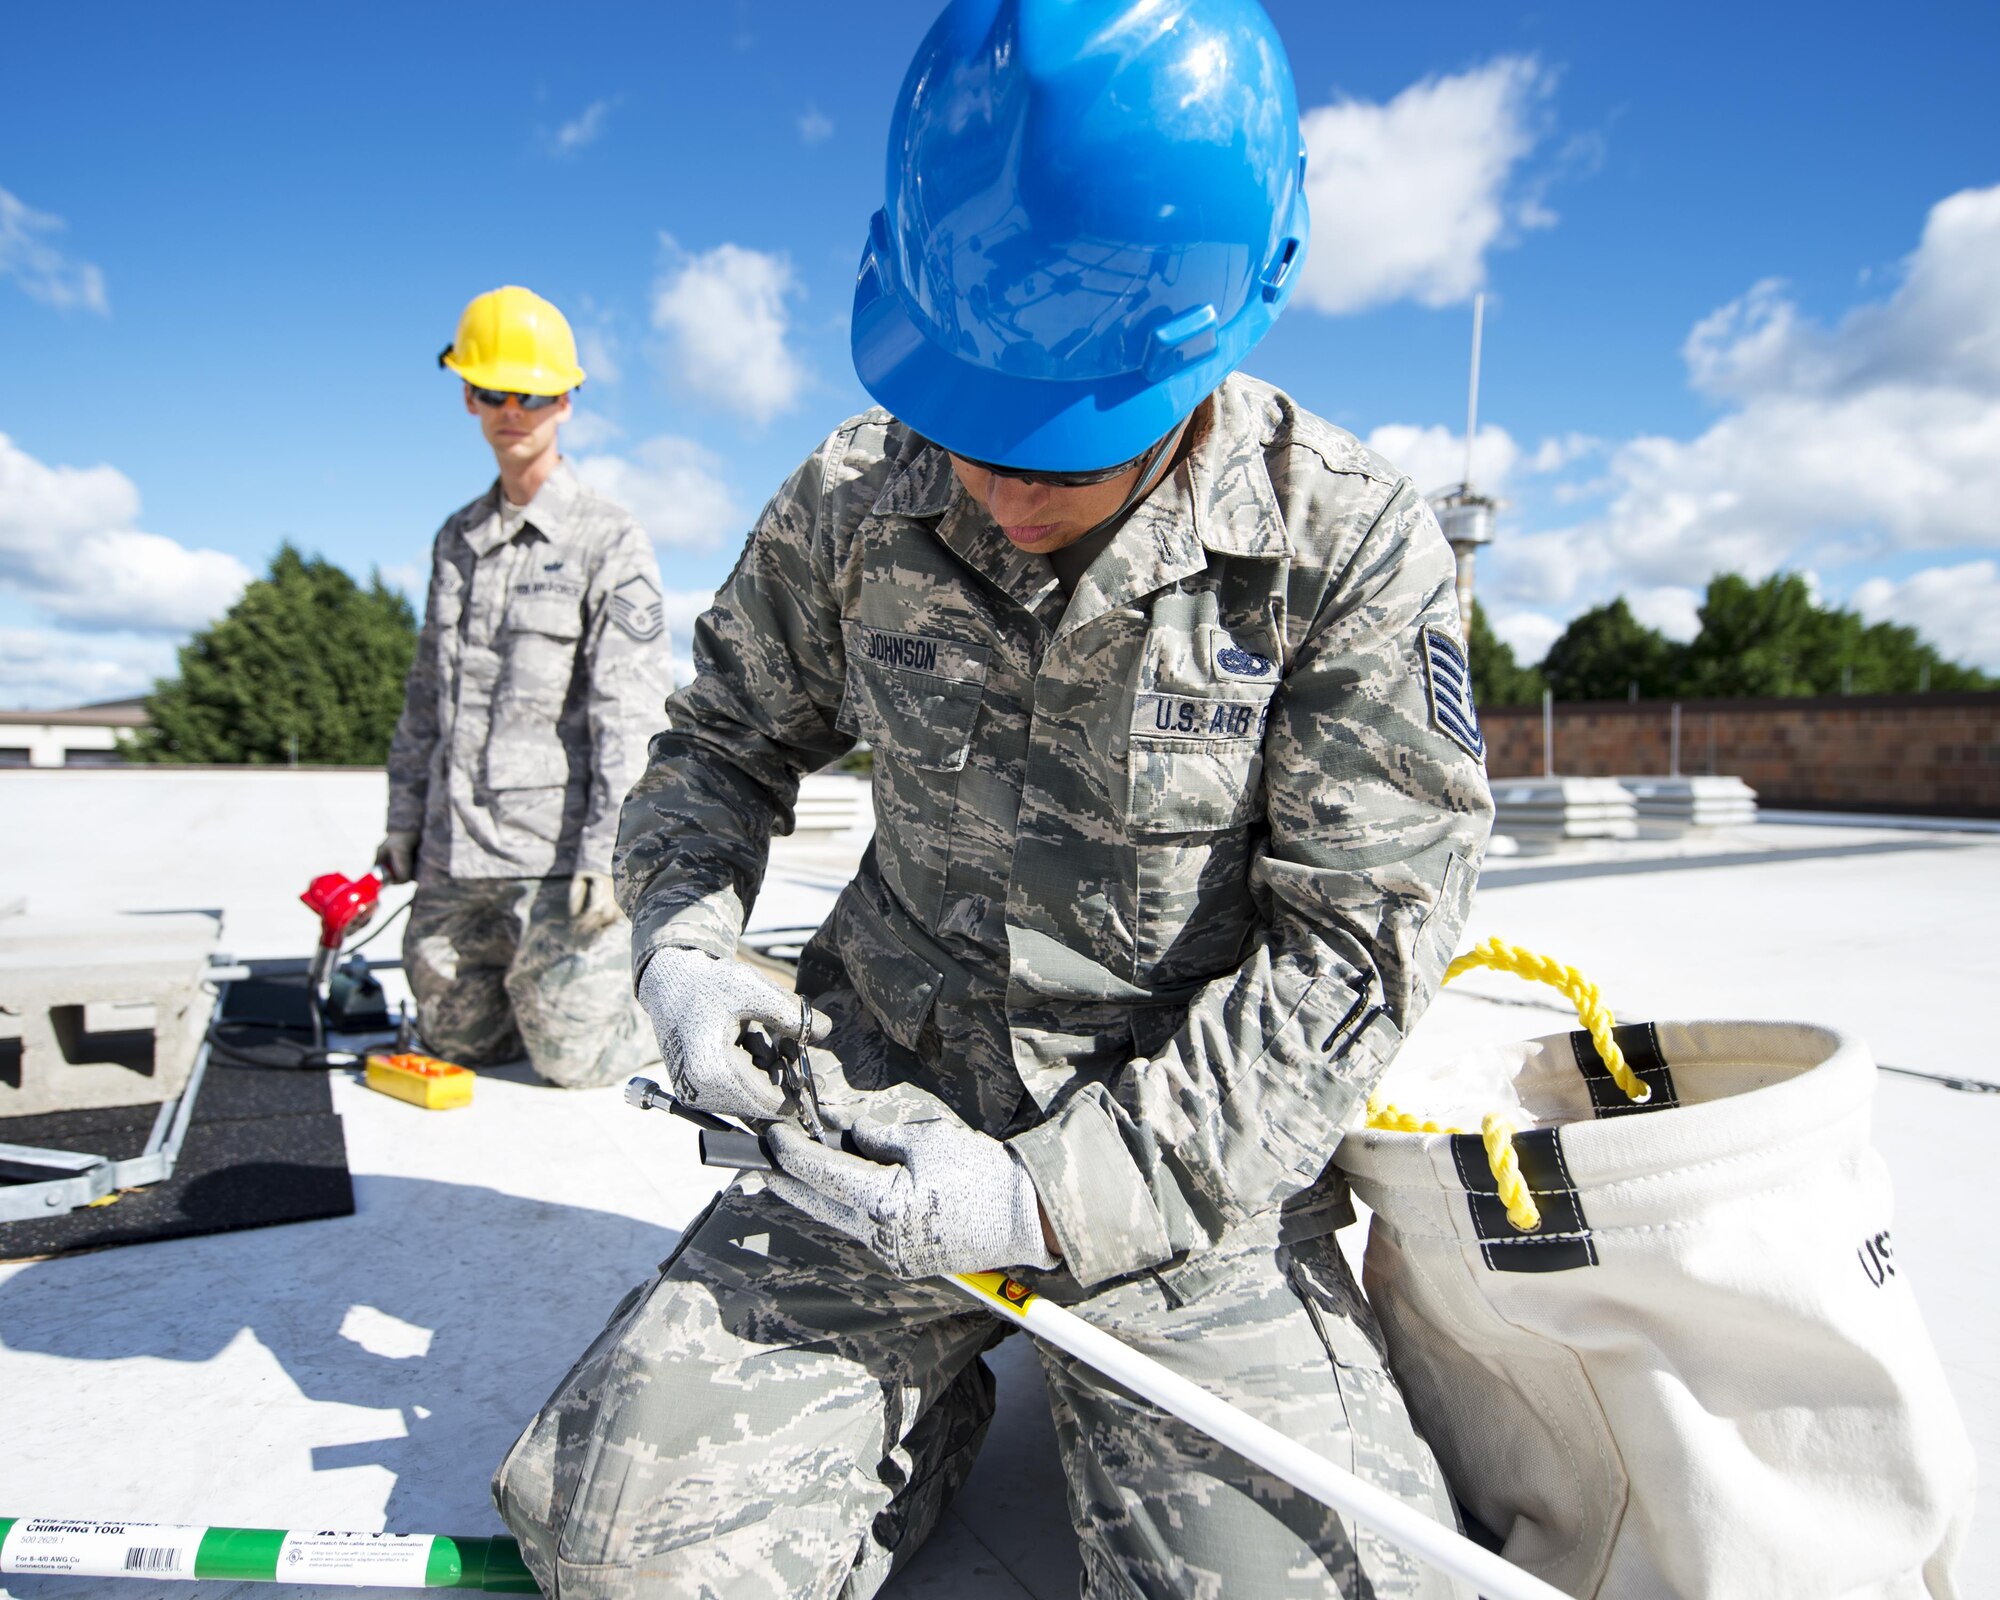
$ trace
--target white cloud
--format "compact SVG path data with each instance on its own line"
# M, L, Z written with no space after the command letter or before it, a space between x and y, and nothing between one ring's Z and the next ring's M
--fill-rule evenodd
M428 569L415 561L382 565L377 570L384 583L405 595L420 612L426 603L429 578Z
M722 474L722 463L715 455L689 439L662 435L638 443L628 454L581 456L574 467L585 484L630 511L657 545L712 549L726 538L740 537L748 524Z
M600 99L593 102L577 117L559 127L549 139L550 150L557 155L572 155L596 141L605 131L609 115L616 102L610 99Z
M598 385L616 385L624 373L613 337L600 328L585 327L578 335L579 357L587 376L586 382Z
M1900 581L1877 577L1860 584L1852 598L1853 607L1870 621L1888 621L1913 627L1946 657L1992 672L2000 672L2000 563L1988 558L1963 564L1926 569Z
M1644 588L1697 589L1722 570L1759 578L1781 568L1816 567L1840 599L1839 568L1895 552L1991 550L2000 495L2000 246L2000 187L1956 193L1934 207L1897 288L1826 327L1804 314L1777 282L1765 281L1695 325L1683 349L1692 384L1728 409L1693 439L1641 436L1610 449L1598 486L1601 510L1572 526L1503 535L1481 570L1500 597L1515 604L1569 609ZM1944 626L1960 627L1913 578L1893 592L1912 606L1921 592Z
M1537 612L1524 610L1490 614L1490 623L1495 633L1513 652L1517 661L1524 665L1538 665L1563 629L1563 623Z
M25 627L0 627L0 703L10 708L64 707L146 693L155 681L175 671L174 641L155 635Z
M831 138L835 130L835 124L814 105L810 105L795 121L801 142L809 146L820 144Z
M1411 478L1420 492L1429 495L1461 483L1466 469L1465 437L1441 425L1426 427L1393 423L1377 427L1367 436L1366 444ZM1479 429L1474 446L1472 467L1474 484L1484 493L1499 494L1522 457L1518 445L1504 429L1490 424Z
M253 575L236 557L211 549L190 549L168 538L131 528L139 510L139 493L129 479L108 465L84 469L47 466L0 434L0 584L63 619L87 625L144 632L181 632L204 624L227 607Z
M598 449L623 436L622 428L598 412L574 404L569 420L561 426L561 442L566 451L587 452Z
M1705 596L1691 588L1669 585L1633 591L1626 596L1630 610L1640 623L1656 630L1672 640L1684 643L1692 640L1700 631L1699 606Z
M673 682L678 685L689 681L693 677L692 656L692 634L695 620L714 603L714 590L680 590L668 588L663 592L663 610L670 643Z
M79 307L107 316L109 308L103 273L95 264L70 258L48 241L52 235L60 234L67 226L62 219L30 208L9 191L0 188L0 278L11 278L31 298L64 311Z
M1526 470L1534 474L1543 475L1559 472L1580 460L1601 452L1606 447L1601 439L1578 432L1571 432L1559 437L1551 436L1540 443L1526 465Z
M788 258L726 243L699 255L685 255L664 235L663 243L676 262L654 285L653 324L668 337L672 375L688 389L762 424L795 404L807 381L807 371L787 342L789 327L787 301L801 292Z
M1433 308L1465 300L1485 283L1487 254L1523 229L1548 226L1556 219L1537 199L1516 193L1516 171L1540 138L1540 107L1553 88L1553 76L1531 57L1507 56L1459 75L1423 79L1384 104L1348 99L1307 111L1301 119L1309 154L1306 184L1316 233L1296 293L1300 303L1328 313L1353 312L1407 298Z

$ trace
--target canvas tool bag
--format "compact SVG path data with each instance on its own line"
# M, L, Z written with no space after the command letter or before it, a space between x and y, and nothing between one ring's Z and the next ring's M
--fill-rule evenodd
M1858 1039L1804 1024L1719 1021L1618 1026L1575 971L1495 940L1452 965L1497 967L1557 982L1578 1004L1586 1029L1468 1054L1436 1070L1392 1070L1383 1093L1411 1111L1371 1101L1371 1123L1344 1138L1335 1160L1374 1215L1363 1276L1409 1405L1466 1509L1503 1541L1504 1556L1581 1600L1941 1600L1958 1595L1951 1570L1970 1514L1973 1452L1893 1244L1889 1175L1869 1140L1875 1065Z

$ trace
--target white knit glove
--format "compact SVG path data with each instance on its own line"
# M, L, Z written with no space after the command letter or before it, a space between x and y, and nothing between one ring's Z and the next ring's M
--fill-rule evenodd
M767 1180L772 1191L804 1213L868 1246L898 1276L907 1279L1018 1266L1053 1267L1057 1264L1044 1243L1037 1194L1026 1169L1005 1144L954 1120L895 1123L857 1122L848 1135L870 1160L817 1143L788 1122L775 1123L766 1134L766 1146L779 1168Z
M616 905L611 874L592 870L580 870L572 873L568 893L568 911L572 929L580 936L588 936L603 931L619 920L621 913Z
M391 830L381 842L375 854L374 863L381 871L385 885L395 885L409 882L414 874L419 835L415 830Z
M772 1041L819 1042L826 1037L831 1022L798 996L781 991L745 965L684 948L668 947L657 950L647 961L638 984L638 999L652 1022L676 1098L715 1115L758 1121L774 1120L786 1110L783 1093L743 1040L746 1024L761 1025Z

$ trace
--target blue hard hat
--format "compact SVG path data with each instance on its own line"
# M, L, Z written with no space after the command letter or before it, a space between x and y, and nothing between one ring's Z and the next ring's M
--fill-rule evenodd
M856 371L867 392L904 422L957 455L1023 468L1080 472L1138 456L1186 417L1270 329L1296 281L1309 236L1303 146L1289 61L1270 21L1255 0L953 0L925 37L905 78L890 127L886 209L875 214L859 271L850 333Z

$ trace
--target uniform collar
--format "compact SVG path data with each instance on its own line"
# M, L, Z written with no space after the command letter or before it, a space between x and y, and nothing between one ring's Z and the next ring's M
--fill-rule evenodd
M1204 569L1210 554L1281 559L1291 554L1291 543L1265 459L1271 439L1270 424L1232 381L1215 391L1205 432L1189 455L1130 514L1125 524L1079 580L1058 631L1066 634L1109 612Z
M946 451L925 442L889 481L872 507L874 514L925 517L942 515L962 493Z
M1292 543L1267 463L1277 417L1269 407L1255 404L1253 394L1232 377L1214 392L1208 430L1184 466L1196 535L1205 549L1216 554L1276 559L1292 555Z
M1287 559L1293 549L1266 462L1274 417L1232 378L1214 392L1206 431L1190 455L1130 513L1124 526L1079 581L1057 631L1067 633L1110 611L1202 570L1209 553L1270 559ZM891 479L873 505L875 514L942 518L936 534L943 543L1031 611L1040 609L1058 589L1049 560L1017 549L963 493L945 451L927 443Z
M890 481L873 505L874 514L939 519L935 536L958 557L1028 610L1036 613L1059 591L1053 567L1044 557L1025 552L1013 545L964 493L945 450L925 442Z
M524 529L531 529L553 544L563 542L569 530L581 489L567 460L560 460L526 508ZM484 515L463 535L479 557L486 557L503 542L499 517L503 488L497 477L485 496Z

